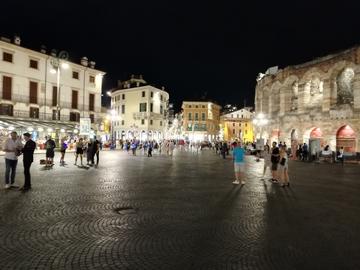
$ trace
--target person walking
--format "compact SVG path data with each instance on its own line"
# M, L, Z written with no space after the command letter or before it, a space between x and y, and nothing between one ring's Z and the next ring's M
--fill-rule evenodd
M234 166L235 176L236 180L232 183L235 184L239 184L241 180L241 184L244 185L245 183L244 179L242 174L244 173L245 162L244 160L245 150L242 148L241 143L239 143L235 142L234 144L233 155Z
M23 155L24 176L24 178L25 178L23 187L20 188L20 191L27 191L31 189L31 181L30 168L33 161L33 155L36 148L36 144L31 138L31 134L29 133L24 133L23 135L24 139L26 142L24 146L21 151Z
M286 149L283 145L280 149L280 159L278 171L279 173L279 177L281 184L282 187L289 186L290 186L288 172L288 158L287 154Z
M136 156L136 152L137 144L136 144L134 139L131 143L130 147L132 151L133 156Z
M226 155L228 151L228 147L226 142L223 142L223 143L220 150L221 154L224 160L225 158L226 160Z
M271 166L272 173L272 177L271 181L274 183L278 183L278 176L277 172L280 155L280 152L276 142L273 142L271 154L271 160L272 168Z
M46 167L51 167L53 164L54 154L55 156L54 150L56 146L54 139L53 141L50 135L49 137L48 135L47 140L45 143L46 149Z
M15 184L16 168L17 168L18 158L21 152L20 152L23 146L19 138L18 137L17 132L13 131L10 135L10 138L7 138L3 146L3 152L5 152L5 164L6 168L5 173L5 188L9 190L12 186L16 188L20 186Z
M264 180L265 178L266 169L268 168L271 169L271 156L270 147L267 143L264 147L263 157L264 159L264 163L263 174L261 179Z
M152 157L153 142L150 141L148 145L148 157Z
M80 155L81 166L83 166L83 159L84 147L83 138L80 138L78 142L76 144L76 154L75 161L74 165L77 165L77 160Z

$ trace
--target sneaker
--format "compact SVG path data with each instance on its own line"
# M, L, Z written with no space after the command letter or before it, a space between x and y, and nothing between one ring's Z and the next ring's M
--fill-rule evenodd
M231 183L235 184L239 184L239 181L237 180L236 179L235 181Z
M243 181L241 183L242 185L246 185L244 184L247 182Z
M6 184L5 187L5 189L10 189L11 188L10 184Z
M19 191L27 191L31 189L31 187L26 187L24 186L20 188Z
M19 188L19 185L13 183L13 184L10 185L11 188Z

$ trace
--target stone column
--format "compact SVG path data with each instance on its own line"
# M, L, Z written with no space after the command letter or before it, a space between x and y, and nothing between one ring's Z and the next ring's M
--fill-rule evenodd
M360 79L359 77L355 77L355 79L353 83L353 87L354 103L354 109L360 110Z
M280 103L279 116L281 116L285 115L286 101L286 88L281 88L280 91Z
M325 79L323 82L323 96L322 109L323 113L324 111L328 111L330 110L331 102L331 88L330 81L329 79Z
M305 83L303 83L298 85L298 113L303 113L305 110Z

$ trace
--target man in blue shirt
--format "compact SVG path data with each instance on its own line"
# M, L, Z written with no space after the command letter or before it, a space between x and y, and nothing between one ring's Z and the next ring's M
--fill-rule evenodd
M234 142L233 147L234 145L233 153L233 157L235 174L236 180L232 183L235 184L240 184L240 179L243 186L245 183L242 178L243 177L242 174L244 173L245 163L244 157L245 153L245 150L242 148L241 143Z

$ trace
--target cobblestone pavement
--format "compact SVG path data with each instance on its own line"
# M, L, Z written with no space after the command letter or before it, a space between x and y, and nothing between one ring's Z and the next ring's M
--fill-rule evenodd
M133 157L119 151L101 153L101 163L98 168L80 169L71 164L66 167L55 166L50 170L43 170L37 163L32 167L33 189L25 194L15 190L0 190L0 269L182 269L210 270L218 269L360 269L360 195L360 166L349 165L309 164L298 162L290 162L291 188L282 188L267 181L260 181L262 162L255 162L253 157L247 157L246 185L242 187L230 184L234 180L231 160L223 160L208 150L200 154L178 153L173 157L156 156L149 158L142 156ZM0 160L0 178L4 177L4 160ZM20 163L16 181L22 182L22 168ZM66 157L73 159L73 153Z

